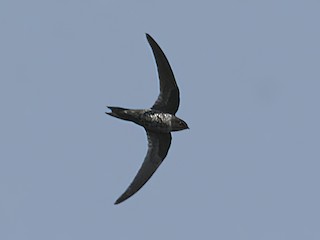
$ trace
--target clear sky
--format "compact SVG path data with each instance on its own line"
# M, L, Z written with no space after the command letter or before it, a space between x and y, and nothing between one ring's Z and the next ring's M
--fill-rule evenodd
M0 0L0 111L0 240L17 240L154 239L284 240L320 239L320 109L320 2L315 0L223 1L112 1L104 0L18 1ZM112 118L104 113L107 105L134 108L151 107L158 95L158 81L154 59L144 33L149 33L157 41L168 57L180 89L181 104L177 115L188 123L190 130L173 133L173 141L168 156L153 177L136 195L119 205L112 205L130 183L142 163L147 150L146 136L143 129L131 123Z

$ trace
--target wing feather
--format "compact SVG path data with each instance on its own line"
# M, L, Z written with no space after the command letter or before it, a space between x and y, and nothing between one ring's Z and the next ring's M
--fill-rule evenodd
M147 154L142 165L139 170L132 182L123 194L116 200L115 204L119 204L127 199L137 192L151 177L160 165L166 156L170 147L171 141L171 133L156 133L148 131L147 130L148 145L148 149Z
M148 34L146 34L149 43L152 49L156 62L160 84L160 93L156 101L152 107L152 109L157 110L168 113L175 114L179 107L180 98L179 97L179 91L173 72L167 59L164 53L159 46L152 37Z

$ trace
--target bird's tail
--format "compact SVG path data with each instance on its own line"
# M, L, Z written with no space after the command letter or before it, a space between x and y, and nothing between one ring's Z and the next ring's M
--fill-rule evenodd
M130 120L128 121L132 120L130 116L127 111L128 109L118 107L114 107L106 106L113 112L106 112L106 114L111 115L111 116L125 120Z

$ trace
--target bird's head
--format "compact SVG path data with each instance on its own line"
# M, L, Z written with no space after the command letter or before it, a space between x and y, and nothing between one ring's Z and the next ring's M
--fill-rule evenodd
M186 122L179 118L175 116L172 119L171 124L171 128L172 130L170 131L178 131L186 129L190 129L189 128Z

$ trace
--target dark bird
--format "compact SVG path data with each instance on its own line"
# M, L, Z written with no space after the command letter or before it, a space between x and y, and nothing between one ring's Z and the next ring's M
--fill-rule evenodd
M112 111L107 113L111 116L136 123L144 128L146 132L148 140L148 149L147 154L137 174L130 185L122 195L116 200L115 204L118 204L126 200L134 194L148 181L167 155L171 142L171 132L183 130L189 128L186 122L175 116L178 109L180 100L179 95L179 90L169 63L165 55L159 46L149 34L146 34L147 39L152 49L156 61L160 83L160 94L151 109L129 109L117 107L107 107Z

